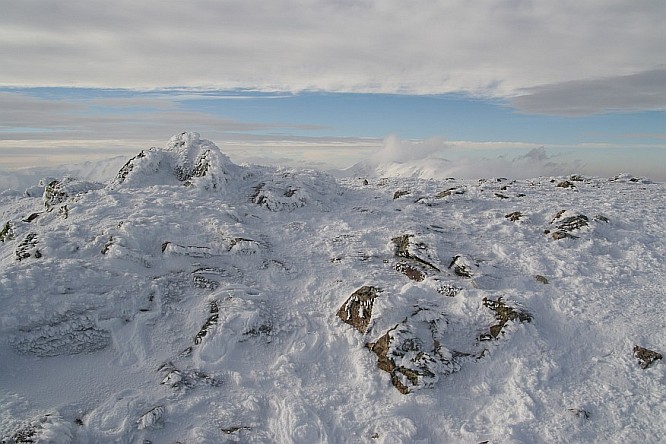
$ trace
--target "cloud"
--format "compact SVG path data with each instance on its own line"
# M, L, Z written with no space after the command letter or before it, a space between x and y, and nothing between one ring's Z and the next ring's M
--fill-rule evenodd
M524 93L510 99L510 104L522 112L557 115L583 115L604 112L614 112L618 111L627 112L647 110L666 110L666 70L660 69L624 76L606 77L598 79L578 80L524 89Z
M371 161L378 164L393 163L405 163L427 158L434 156L436 154L440 154L448 148L446 142L441 138L432 138L417 141L403 140L394 135L389 135L384 140L382 149L373 154Z
M629 151L622 145L598 144L583 144L546 147L527 143L446 141L440 138L434 138L422 141L405 140L390 135L384 141L383 146L365 160L346 170L349 176L390 176L413 177L428 179L441 179L452 177L463 179L474 179L496 177L506 177L512 179L525 179L543 176L564 176L572 174L581 174L593 176L610 177L623 172L650 177L655 180L666 180L666 174L661 166L666 160L666 150L652 145L636 146Z
M25 0L4 4L0 20L0 85L45 85L136 88L185 87L209 87L224 90L242 88L266 91L317 91L434 94L461 92L488 97L512 97L524 89L604 78L608 73L619 77L655 71L666 43L663 28L666 3L652 0L593 0L582 2L575 0L495 0L434 2L426 0L289 0L269 1L249 0L133 1L67 0L52 2ZM629 81L623 87L643 91L650 86ZM540 108L521 98L523 109ZM559 99L558 114L567 103Z

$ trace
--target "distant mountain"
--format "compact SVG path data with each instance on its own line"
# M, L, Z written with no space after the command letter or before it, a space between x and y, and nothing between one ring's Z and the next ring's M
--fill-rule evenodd
M37 179L25 193L0 193L0 441L5 442L261 442L300 443L331 442L403 443L422 442L658 442L663 433L664 327L666 272L663 207L666 185L626 175L605 179L572 175L520 180L435 178L443 169L426 156L420 162L374 162L358 165L338 179L319 171L234 164L216 145L193 132L173 136L164 147L141 151L134 157Z

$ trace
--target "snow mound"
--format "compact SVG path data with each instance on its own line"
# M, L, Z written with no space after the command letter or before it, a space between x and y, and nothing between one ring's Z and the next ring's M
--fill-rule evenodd
M199 133L185 132L171 138L164 149L152 148L147 151L142 151L137 155L129 160L119 171L114 181L114 185L123 185L129 187L141 187L155 185L164 185L178 183L208 190L216 190L239 175L240 167L235 165L212 141L201 139Z

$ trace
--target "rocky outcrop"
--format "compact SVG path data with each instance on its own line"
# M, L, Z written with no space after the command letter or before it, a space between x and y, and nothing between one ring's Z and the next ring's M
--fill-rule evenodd
M241 167L237 166L210 141L201 139L198 133L185 132L171 138L164 149L152 148L146 151L142 151L130 160L120 169L113 182L114 186L127 186L134 187L159 184L180 183L187 186L194 186L209 190L221 189L226 183L240 175Z
M84 315L66 314L54 318L46 322L21 328L12 342L13 347L19 352L44 357L96 352L105 348L111 343L111 336L109 332L97 326L94 320Z
M366 344L368 348L377 356L379 368L390 374L393 386L402 393L406 394L421 388L430 387L437 382L440 376L450 374L460 368L454 359L454 353L448 349L442 346L441 337L447 326L447 321L443 314L427 308L418 308L414 313L385 333L377 341Z
M342 321L352 326L361 333L366 333L369 324L371 319L374 300L378 297L382 290L378 288L370 286L363 286L353 293L338 310L337 315Z
M489 333L483 334L478 338L481 340L489 340L496 339L503 334L503 330L507 323L515 321L522 322L531 322L532 318L527 312L506 305L500 296L497 300L493 300L486 298L483 299L483 305L493 311L496 319L499 322L489 327Z

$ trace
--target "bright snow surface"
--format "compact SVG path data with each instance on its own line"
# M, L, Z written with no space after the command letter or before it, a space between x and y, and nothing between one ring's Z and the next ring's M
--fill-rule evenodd
M214 144L191 132L172 137L166 148L148 150L129 161L114 180L104 184L68 178L48 179L25 195L0 194L0 437L6 442L145 442L414 443L661 442L666 434L666 362L657 359L644 369L634 354L635 345L660 353L666 352L665 185L624 175L613 178L559 177L517 181L494 179L473 181L367 177L337 180L317 171L234 165ZM378 366L382 338L386 347L382 370ZM364 320L356 327L342 321L354 318Z

